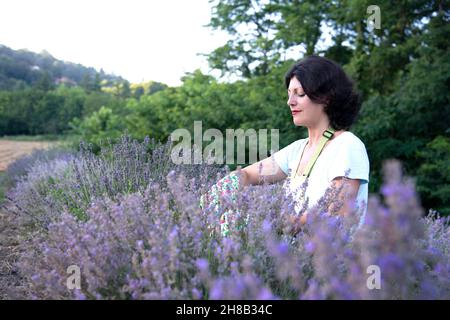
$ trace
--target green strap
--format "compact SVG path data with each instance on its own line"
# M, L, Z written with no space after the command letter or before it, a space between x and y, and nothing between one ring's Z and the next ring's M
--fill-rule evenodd
M313 167L318 158L322 151L326 143L333 137L335 130L331 128L327 128L329 129L325 130L322 136L318 146L316 149L314 154L308 163L304 171L301 176L304 177L309 177Z

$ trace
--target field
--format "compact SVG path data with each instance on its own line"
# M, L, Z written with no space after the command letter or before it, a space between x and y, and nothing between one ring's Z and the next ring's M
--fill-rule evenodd
M216 198L211 192L223 187L223 167L179 165L172 162L170 144L155 145L149 140L140 142L124 135L116 144L107 146L97 155L81 144L79 150L53 149L24 158L10 167L4 175L18 178L0 212L0 299L235 299L449 299L449 237L448 220L433 214L426 216L412 180L404 179L400 162L392 160L385 165L385 180L380 192L382 199L375 193L370 197L368 209L362 224L359 211L350 211L342 218L328 210L330 202L338 202L335 189L319 200L315 208L308 209L308 218L304 226L294 225L292 209L295 203L286 194L282 184L248 186L238 192L231 190ZM18 149L17 144L10 141L11 157ZM67 275L73 268L75 277Z
M9 164L13 162L17 159L25 155L30 154L33 150L38 149L48 148L52 143L47 141L26 141L4 140L0 140L0 172L5 171Z

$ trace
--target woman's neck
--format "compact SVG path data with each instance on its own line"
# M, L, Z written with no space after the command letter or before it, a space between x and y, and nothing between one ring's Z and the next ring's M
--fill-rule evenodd
M328 121L319 124L313 127L308 127L308 144L309 148L312 148L318 145L322 136L324 131L329 128L329 123Z

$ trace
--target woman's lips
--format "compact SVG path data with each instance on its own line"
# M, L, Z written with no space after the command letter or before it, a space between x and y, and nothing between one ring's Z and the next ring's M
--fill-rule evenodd
M294 110L296 111L291 111L292 115L293 116L301 112L300 110Z

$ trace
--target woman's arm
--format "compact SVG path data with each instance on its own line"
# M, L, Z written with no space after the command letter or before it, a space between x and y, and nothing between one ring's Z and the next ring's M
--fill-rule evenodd
M343 187L338 195L338 199L343 202L341 207L335 201L328 207L328 212L339 215L344 216L348 214L351 209L349 205L351 201L355 201L356 199L360 184L360 179L350 179L342 177L338 177L332 180L331 187L338 189L343 185ZM303 225L306 224L307 218L307 213L300 216L290 216L290 222L293 227L292 234L298 233Z
M332 180L331 186L338 189L343 186L342 190L339 192L338 197L339 202L343 201L342 202L342 206L336 202L331 203L328 209L328 212L339 215L344 216L350 213L351 209L350 205L356 200L358 192L360 185L360 179L350 179L342 177L338 177Z
M240 182L241 187L249 185L257 185L261 184L265 181L269 183L274 183L282 180L286 178L287 176L281 169L275 161L274 162L273 155L267 158L250 165L242 169L239 168L234 172L238 174Z

